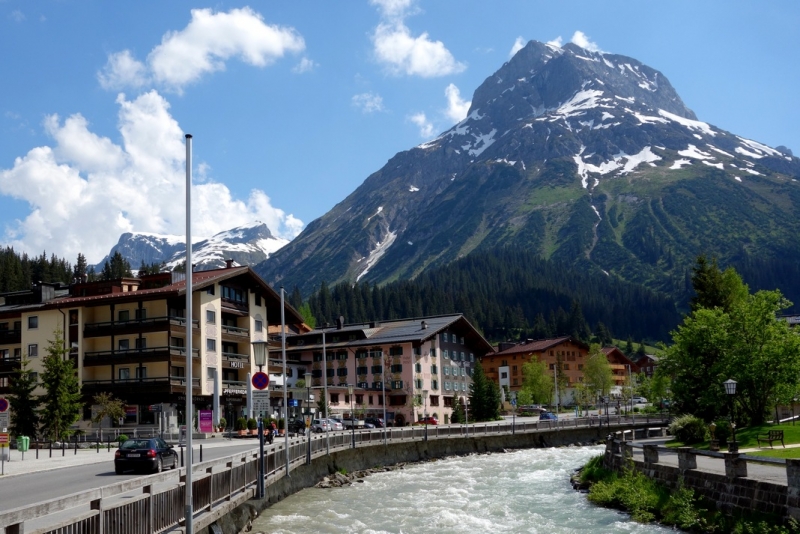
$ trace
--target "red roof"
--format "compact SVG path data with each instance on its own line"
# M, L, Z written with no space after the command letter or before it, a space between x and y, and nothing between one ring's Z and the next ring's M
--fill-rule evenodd
M539 340L529 340L492 355L501 355L524 354L535 352L541 352L566 342L570 342L588 348L588 345L578 340L575 340L568 336L556 338Z

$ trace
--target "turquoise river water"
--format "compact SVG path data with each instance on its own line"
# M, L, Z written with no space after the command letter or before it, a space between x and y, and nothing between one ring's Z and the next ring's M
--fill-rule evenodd
M332 489L306 489L265 510L254 522L253 532L282 533L360 533L367 534L390 533L529 533L540 534L563 533L663 533L675 531L655 525L640 525L625 514L591 505L584 494L572 490L569 481L570 474L593 456L602 453L602 447L570 447L565 448L533 449L494 454L447 458L438 461L408 465L404 469L372 475L348 487Z

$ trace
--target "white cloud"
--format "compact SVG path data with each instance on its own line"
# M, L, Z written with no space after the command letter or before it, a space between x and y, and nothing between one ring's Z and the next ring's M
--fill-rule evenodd
M516 39L509 53L509 57L512 57L527 44L523 37L519 36Z
M225 62L233 57L253 66L262 67L270 64L287 53L298 53L305 49L304 39L295 29L273 25L265 24L261 16L248 7L227 12L216 13L209 9L196 9L191 11L191 21L184 29L167 33L162 38L162 42L153 49L148 56L146 73L142 63L134 59L130 53L125 51L111 55L103 72L98 74L101 83L105 88L138 87L148 78L164 87L180 92L185 85L195 82L205 74L225 69ZM313 63L300 61L303 67L313 67Z
M297 64L292 68L292 72L299 74L305 73L311 71L319 65L312 60L306 57L303 57L298 64Z
M26 18L26 17L22 11L18 10L13 10L13 11L9 13L8 17L13 21L17 23L20 23L27 19Z
M580 31L576 31L573 35L571 41L573 43L580 47L593 52L603 52L596 43L592 42L587 35Z
M418 126L419 130L420 136L424 138L429 138L433 135L434 131L434 127L432 123L428 120L424 112L419 112L408 117L408 120L417 126Z
M0 169L0 193L27 202L32 210L28 216L6 227L5 243L24 251L46 250L69 259L82 252L90 262L99 261L116 242L123 231L139 231L182 235L185 229L184 198L185 177L183 132L175 119L170 115L168 102L154 90L128 101L123 94L118 95L120 145L91 131L85 118L77 114L62 120L54 115L46 118L44 128L54 141L53 146L41 146L16 159L11 169ZM257 220L264 221L277 236L294 238L303 227L303 222L273 206L264 191L252 190L246 200L236 199L225 185L203 176L209 169L200 162L198 166L201 179L193 184L193 235L210 236L220 231Z
M446 114L448 118L455 122L459 122L466 118L471 102L461 99L459 89L452 83L445 88L445 93L448 103Z
M559 36L558 37L552 40L547 42L546 44L558 47L559 48L562 46L563 42L562 38L563 37Z
M361 109L362 112L367 113L379 112L384 110L383 101L381 96L370 92L359 94L352 96L352 104Z
M426 31L417 37L412 36L410 30L404 23L405 17L415 13L414 0L371 0L372 4L380 7L382 20L375 29L372 36L375 56L378 62L386 66L389 72L395 75L404 75L427 77L434 77L457 73L465 70L466 65L457 61L441 41L432 41Z
M98 80L103 89L114 90L122 89L128 87L138 88L143 86L148 83L147 67L139 61L135 59L129 50L122 50L124 51L110 54L103 70L97 74Z

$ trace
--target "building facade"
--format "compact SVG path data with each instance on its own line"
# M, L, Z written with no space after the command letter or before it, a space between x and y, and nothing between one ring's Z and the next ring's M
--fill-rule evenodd
M449 422L456 402L467 402L475 362L494 349L461 314L422 318L346 325L340 319L333 329L317 329L287 338L287 359L307 367L310 371L315 395L323 395L325 385L328 392L327 401L332 414L348 417L354 412L357 418L369 416L382 418L385 410L388 423L401 426L418 420L426 414L435 417L441 422ZM352 399L348 392L348 385L355 387Z
M47 348L60 330L80 378L85 405L84 422L90 420L92 397L99 392L109 392L126 403L123 425L159 424L157 414L149 408L156 404L166 415L165 422L172 428L185 423L186 369L191 364L194 409L211 409L215 388L219 394L221 410L227 418L245 414L248 375L255 370L251 342L268 339L268 324L280 323L281 309L279 296L249 268L232 267L192 273L192 310L187 315L185 274L167 273L109 281L77 283L66 287L43 284L32 291L5 295L0 308L0 377L7 379L26 357L31 370L40 374ZM302 326L302 317L287 304L284 311L288 322ZM187 334L191 336L192 354L188 354Z

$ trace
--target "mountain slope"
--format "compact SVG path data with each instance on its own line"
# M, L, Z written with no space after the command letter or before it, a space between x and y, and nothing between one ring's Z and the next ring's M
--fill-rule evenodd
M225 267L225 260L232 259L237 265L254 265L264 260L287 243L287 240L273 236L266 224L257 222L218 233L210 238L193 243L192 248L193 262L198 270L204 270ZM136 269L142 264L165 264L167 268L172 269L184 262L186 251L184 236L173 236L148 233L124 233L105 259L98 264L99 268L117 251L130 263L132 268Z
M475 91L468 117L436 139L397 155L328 213L313 222L293 241L255 269L268 280L308 292L324 282L367 280L374 283L414 277L430 266L444 265L473 251L499 246L524 247L541 255L672 292L684 286L686 271L700 252L716 255L723 264L752 258L800 261L800 192L796 178L800 177L800 159L701 122L683 102L662 73L625 56L590 52L573 44L560 48L532 41Z

